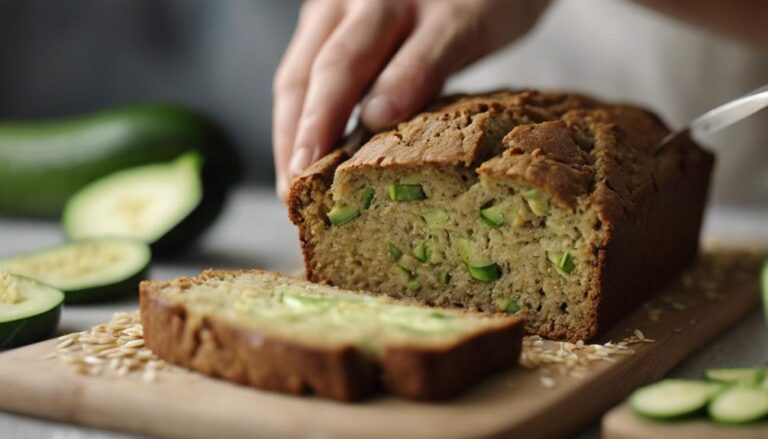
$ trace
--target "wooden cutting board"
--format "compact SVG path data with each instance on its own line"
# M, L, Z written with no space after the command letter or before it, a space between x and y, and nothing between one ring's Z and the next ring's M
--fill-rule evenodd
M675 365L758 305L758 256L746 254L735 259L747 266L747 270L700 270L716 272L718 280L704 282L704 286L684 287L681 281L656 295L648 304L629 315L600 340L622 340L638 329L656 342L634 344L635 354L615 357L617 361L593 363L581 377L554 376L555 386L544 387L539 371L518 368L491 378L454 401L434 404L410 402L383 396L358 404L345 404L312 397L294 397L260 391L227 383L175 368L161 370L155 382L143 382L140 377L96 377L79 375L55 358L43 359L55 349L56 341L48 341L0 354L0 409L13 412L102 428L173 438L311 436L322 437L487 437L510 436L529 438L561 437L578 431L593 422L636 387L660 378Z
M709 439L763 439L768 438L768 421L748 426L729 426L719 425L705 419L690 420L682 422L656 422L644 419L636 415L627 404L622 404L609 412L602 420L602 427L603 439L688 439L692 438Z

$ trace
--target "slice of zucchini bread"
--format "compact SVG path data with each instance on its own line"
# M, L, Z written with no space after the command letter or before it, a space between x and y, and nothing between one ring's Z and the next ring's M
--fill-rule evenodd
M377 134L353 154L339 150L322 159L293 181L289 201L290 216L299 229L308 279L339 286L418 298L430 304L502 311L526 317L529 332L550 338L571 340L590 339L691 262L697 253L699 232L714 157L687 140L654 154L654 146L670 131L652 113L632 106L605 104L579 94L501 91L483 95L450 97L390 131Z
M426 307L410 301L398 301L388 297L366 295L262 271L230 272L209 270L196 278L181 278L167 282L142 282L140 287L141 315L146 345L164 360L214 376L265 389L298 394L310 392L339 400L355 400L365 397L382 385L394 393L408 398L429 400L449 397L488 374L515 364L521 349L523 323L521 318Z

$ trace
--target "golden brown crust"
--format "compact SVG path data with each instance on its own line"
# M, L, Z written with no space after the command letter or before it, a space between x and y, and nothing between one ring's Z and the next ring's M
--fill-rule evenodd
M486 94L469 96L465 95L446 97L426 111L398 125L396 129L377 134L346 162L340 165L340 171L362 167L386 168L391 167L411 168L426 165L454 165L467 167L478 164L501 151L498 147L498 139L490 134L498 127L503 130L498 137L503 137L513 125L530 124L554 119L570 109L591 108L596 101L577 95L557 93L541 93L532 91L516 93L500 91Z
M367 397L383 385L394 393L407 398L427 400L448 398L491 373L515 365L521 349L523 324L521 319L510 318L501 324L471 335L451 345L431 348L402 346L387 349L379 361L351 345L317 346L267 335L252 328L244 328L213 317L192 312L182 305L165 299L160 290L172 283L191 286L211 277L215 278L233 273L208 270L197 278L182 278L169 282L141 282L140 287L141 316L146 346L166 361L215 377L263 389L294 394L310 393L343 401L354 401Z
M521 342L525 326L520 324L507 327L505 331L487 331L474 337L471 343L463 343L449 350L423 350L407 348L390 348L383 354L382 365L386 387L394 393L407 398L423 400L438 400L450 397L476 382L478 378L497 371L517 362L522 347Z
M577 109L564 113L560 120L526 125L518 125L503 140L506 147L503 153L480 166L478 173L525 182L545 188L561 205L575 211L579 204L607 210L630 209L650 192L654 177L661 182L676 176L661 174L651 150L669 131L656 117L645 111L634 107L606 105L595 109ZM617 202L621 206L610 206ZM604 221L612 221L608 216Z
M676 156L665 161L663 173L673 175L659 185L653 197L647 197L632 212L631 216L615 222L611 228L608 243L599 253L601 266L598 278L594 279L595 289L598 295L588 338L608 329L628 310L640 304L647 295L660 288L694 261L698 255L700 230L707 198L710 177L714 164L714 156L699 149L689 140L681 140L679 145L663 153Z

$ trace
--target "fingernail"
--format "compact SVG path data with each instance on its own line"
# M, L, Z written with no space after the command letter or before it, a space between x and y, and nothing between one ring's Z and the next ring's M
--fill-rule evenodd
M287 193L287 185L286 178L282 177L278 177L276 185L276 190L277 194L280 199L284 199Z
M363 110L363 117L371 124L384 127L390 125L396 117L396 110L393 100L384 94L374 96L368 101Z
M311 164L312 158L312 153L309 148L303 147L299 147L294 153L292 157L289 165L289 169L292 175L296 175L300 174Z

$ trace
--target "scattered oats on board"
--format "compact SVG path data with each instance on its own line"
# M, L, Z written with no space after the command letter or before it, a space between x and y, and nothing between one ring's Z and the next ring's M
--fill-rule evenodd
M122 377L134 373L147 382L156 381L157 372L165 367L165 362L144 346L143 331L138 311L130 313L120 312L115 314L110 322L93 326L90 330L61 336L55 352L43 358L58 358L78 373L93 376L105 376Z
M598 363L615 363L618 356L634 354L634 350L628 346L640 343L651 343L655 341L647 338L642 331L635 329L633 335L617 343L609 342L602 344L587 344L581 341L575 343L551 341L543 339L539 336L526 336L523 340L523 347L519 363L525 368L540 371L539 381L544 388L554 388L557 382L555 377L583 378L591 365Z

